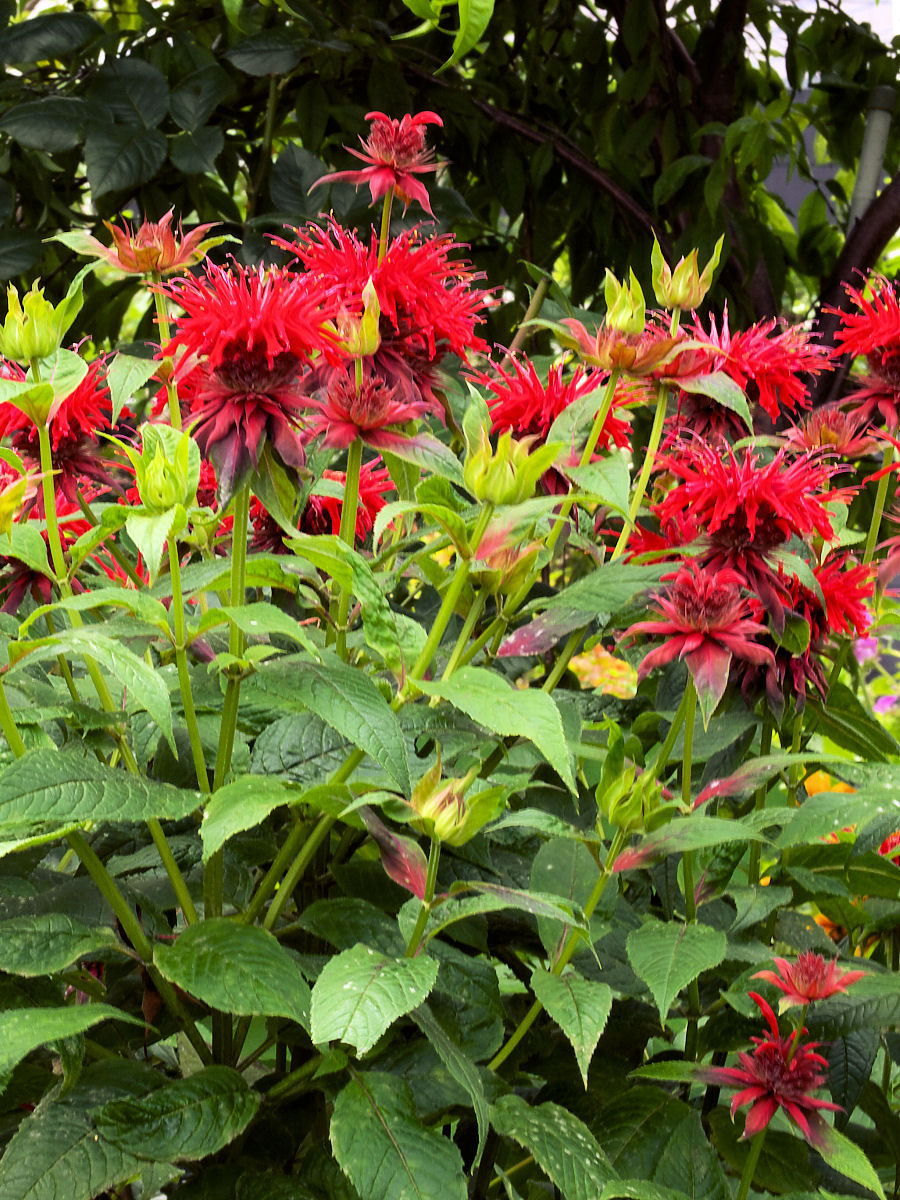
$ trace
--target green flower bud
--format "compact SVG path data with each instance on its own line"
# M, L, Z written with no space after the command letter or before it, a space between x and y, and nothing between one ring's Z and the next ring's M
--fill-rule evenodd
M712 283L713 274L718 264L724 238L720 237L716 244L712 255L702 272L698 272L698 251L693 249L688 256L680 259L674 270L670 269L655 238L651 258L653 287L658 302L668 309L691 310L697 308L703 301Z
M340 346L348 356L355 359L374 355L380 347L380 303L371 277L362 290L364 311L361 317L343 313L336 318L337 329Z
M44 299L44 292L35 283L20 301L17 290L13 285L8 288L8 306L6 318L0 330L0 354L13 361L25 365L36 359L48 358L58 350L81 305L81 292L70 294L57 306Z
M633 270L629 270L629 284L620 283L607 268L606 274L605 291L606 312L605 326L633 336L643 332L645 327L645 303L642 290Z
M530 437L514 441L509 430L499 436L496 452L492 450L486 430L480 427L477 449L470 442L469 450L463 472L465 486L477 500L497 506L520 503L532 497L540 477L554 462L560 449L559 444L545 445L532 452L530 448L536 439Z
M135 450L114 438L110 438L126 453L135 470L135 479L142 505L152 513L165 513L179 505L186 509L195 506L200 469L200 456L198 447L188 433L176 431L170 427L146 424L141 427L142 453L138 454Z
M437 762L421 779L412 793L412 805L421 819L421 828L435 839L453 846L460 846L468 841L490 820L497 816L504 806L504 789L498 787L484 789L473 794L468 801L464 797L477 776L478 768L474 766L465 777L442 780L440 752Z

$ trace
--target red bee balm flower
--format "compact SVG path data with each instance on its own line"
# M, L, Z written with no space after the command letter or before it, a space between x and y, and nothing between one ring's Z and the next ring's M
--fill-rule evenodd
M702 1068L696 1075L702 1082L740 1089L731 1101L732 1118L739 1107L750 1105L742 1137L749 1139L766 1127L780 1108L798 1127L804 1138L813 1146L824 1146L829 1127L821 1115L821 1110L840 1111L839 1105L812 1097L811 1093L825 1084L823 1070L827 1065L826 1058L814 1052L818 1043L796 1044L799 1034L781 1038L774 1012L764 999L756 993L750 993L769 1026L769 1033L763 1037L750 1039L757 1046L752 1054L744 1052L739 1054L740 1067Z
M437 170L442 164L434 161L434 151L426 147L424 125L435 124L442 128L442 119L434 112L424 111L414 115L406 114L400 119L392 119L381 112L369 112L365 119L372 122L368 140L360 139L362 151L344 147L353 155L369 165L365 169L341 171L326 175L317 180L313 187L332 182L345 181L356 185L369 184L373 205L392 188L406 208L411 200L417 200L429 215L433 215L427 191L416 175Z
M740 595L741 576L732 570L703 568L693 563L676 573L667 594L656 598L657 607L665 619L637 622L625 634L646 633L665 637L666 641L645 657L638 671L639 681L656 667L672 661L676 656L685 659L695 684L706 725L725 691L732 657L757 665L773 661L772 651L753 640L756 635L765 633L765 627L755 619L751 604Z
M774 961L778 969L777 973L769 970L758 972L752 977L763 979L772 984L784 993L779 1005L782 1010L793 1005L805 1006L811 1003L845 991L852 984L865 976L863 971L841 971L835 960L827 962L819 953L808 951L799 955L796 964L791 964L785 959L776 957Z
M203 454L213 462L219 479L220 501L223 505L249 471L256 468L267 439L287 467L300 467L304 461L298 433L307 402L299 381L307 361L318 352L333 356L333 338L324 325L319 293L307 288L299 277L282 270L250 271L238 266L230 269L208 266L205 277L182 278L159 288L185 310L176 320L174 336L161 352L165 355L185 354L178 364L180 391L193 434ZM194 370L189 370L195 359L201 360Z

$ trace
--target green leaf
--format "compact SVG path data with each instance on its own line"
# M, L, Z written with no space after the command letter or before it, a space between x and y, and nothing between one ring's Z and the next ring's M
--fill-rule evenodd
M123 132L135 137L158 126L167 117L169 93L166 77L160 70L142 57L131 55L111 57L91 76L90 98L98 104L109 118L124 127Z
M91 1003L60 1008L21 1008L0 1012L0 1080L31 1051L47 1043L78 1034L105 1020L114 1019L142 1027L143 1021L108 1005Z
M30 523L12 525L10 537L0 542L4 555L25 563L30 568L42 575L51 575L51 569L48 561L47 544L39 530Z
M573 793L577 792L559 710L549 693L534 689L523 690L512 687L500 676L484 668L464 667L454 673L451 679L431 682L417 681L416 686L427 694L446 700L459 710L501 736L522 736L530 740L553 767Z
M229 839L239 832L257 827L276 807L300 803L304 790L296 785L277 778L250 775L241 778L219 789L208 800L201 829L201 837L203 844L203 860L207 861Z
M437 978L438 964L435 959L422 956L410 959L385 957L361 943L329 960L316 981L312 992L311 1037L317 1045L337 1040L354 1047L359 1058L366 1054L393 1022L424 1002Z
M560 1027L572 1045L584 1085L586 1090L589 1065L598 1041L604 1030L612 1004L612 990L604 983L585 979L573 971L558 976L537 967L531 977L532 990L548 1014Z
M489 24L494 8L494 0L457 0L459 16L459 28L454 39L451 57L437 71L441 71L455 64L477 44Z
M622 452L611 452L600 460L581 466L571 467L565 466L560 468L565 476L584 492L589 494L603 504L623 514L627 513L629 505L630 476L628 462Z
M234 85L227 72L214 63L201 67L184 78L170 91L169 107L172 118L181 129L191 131L204 125L220 103L233 95Z
M91 928L63 913L52 912L18 917L0 922L0 971L25 976L37 976L53 974L82 958L89 958L104 950L123 949L112 929L105 927Z
M663 205L675 195L687 178L697 170L702 169L708 172L710 165L710 159L703 155L696 154L679 157L665 167L656 180L653 189L653 200L654 206Z
M42 99L17 105L7 110L0 122L0 128L25 147L44 151L49 154L72 149L83 139L85 123L87 119L87 106L83 100L73 97L49 96Z
M822 1144L817 1144L816 1148L828 1165L834 1170L875 1193L881 1200L885 1200L885 1194L878 1175L863 1150L843 1134L832 1127L828 1129Z
M37 608L20 624L19 633L20 639L36 620L49 612L62 611L82 611L108 606L125 608L141 621L154 625L162 632L168 633L169 629L167 610L163 604L146 593L131 588L107 587L80 593Z
M839 746L870 761L888 761L900 751L898 743L883 725L869 714L848 686L838 682L829 692L827 705L811 698L811 709L816 715L818 728Z
M227 1145L247 1127L260 1105L261 1096L250 1089L238 1071L224 1066L209 1066L185 1078L170 1081L144 1097L113 1100L92 1114L96 1127L103 1138L123 1150L153 1161L187 1161L201 1159L216 1153Z
M269 932L260 928L243 925L224 918L210 918L185 928L171 946L160 944L154 948L154 961L165 978L202 1002L220 1011L239 1015L280 1016L297 1021L305 1028L309 1028L309 988L296 962Z
M416 1118L411 1090L405 1082L395 1076L382 1073L369 1072L356 1075L336 1098L330 1129L331 1143L335 1158L364 1200L465 1200L467 1192L461 1157L457 1147L447 1138L424 1127Z
M879 1031L869 1028L855 1029L837 1038L827 1047L826 1056L828 1060L827 1082L831 1098L838 1104L846 1115L838 1114L840 1121L846 1121L854 1111L864 1088L871 1076L880 1046Z
M117 353L107 371L107 383L109 387L112 404L112 425L115 426L124 407L140 388L147 383L159 366L156 360Z
M567 1200L596 1200L605 1185L617 1176L605 1153L586 1125L571 1113L555 1103L547 1102L532 1108L519 1096L510 1094L500 1098L492 1108L492 1123L497 1133L516 1142L532 1155L536 1162Z
M126 704L146 710L159 727L174 753L175 747L173 732L171 703L164 677L144 660L120 642L97 631L95 627L85 627L60 630L52 636L33 641L10 643L10 656L15 655L16 663L10 670L11 677L25 664L56 659L60 652L78 654L94 659L123 685Z
M545 918L586 931L587 922L579 906L562 902L558 896L531 891L526 891L484 881L473 881L452 885L450 898L433 907L427 927L427 935L429 939L454 922L467 917L509 908L521 910L539 918ZM462 889L476 891L478 895L459 898L455 893Z
M649 987L659 1012L660 1022L664 1025L671 1006L678 993L704 971L718 965L725 957L727 942L725 933L703 925L650 920L629 933L626 944L628 959L635 972Z
M411 1012L410 1016L426 1036L429 1043L453 1077L468 1093L472 1101L478 1129L478 1144L472 1167L477 1167L483 1151L489 1127L489 1110L483 1084L477 1068L472 1060L447 1033L425 1004Z
M223 149L225 140L222 130L216 127L203 127L198 129L181 133L172 138L169 147L169 157L173 165L180 171L187 175L191 175L212 172L215 168L216 160Z
M85 143L84 158L89 186L93 196L125 191L147 182L154 176L166 159L168 148L166 137L156 129L127 126L94 125L89 128Z
M0 230L0 280L6 281L29 272L42 257L43 247L40 238L31 231L18 229Z
M711 399L723 407L738 414L752 434L753 425L749 407L744 390L729 376L720 370L712 373L691 377L680 377L678 381L679 388L693 394L699 394Z
M407 797L412 792L406 746L398 720L376 685L360 671L343 663L335 655L327 654L321 663L283 657L278 663L267 664L257 673L256 681L263 690L313 712L378 762Z
M642 868L659 859L674 853L706 848L734 841L766 841L762 835L737 821L704 816L694 813L689 816L677 818L650 834L645 836L634 846L622 852L613 865L613 872Z
M400 438L391 441L390 450L395 457L420 468L429 473L448 480L463 488L464 484L461 465L451 450L436 438L426 433L419 433L412 437Z
M55 749L32 749L0 771L0 836L9 836L11 830L18 836L43 823L70 824L85 821L145 821L153 818L181 820L199 807L199 794L163 783L145 779L109 767L92 756L61 752Z
M298 621L271 603L261 601L241 606L225 606L211 609L202 616L197 628L199 634L227 620L248 637L274 635L286 637L299 644L315 658L319 658L319 651Z
M79 12L61 12L34 17L5 27L0 52L0 61L5 64L32 63L68 56L85 44L89 39L103 33L103 27L87 14Z
M134 512L126 519L125 528L145 563L151 582L155 581L160 569L167 542L175 530L179 518L184 521L184 509L178 505L164 512L156 512L141 510Z
M226 52L225 57L239 70L252 76L281 75L289 73L300 61L301 49L291 37L279 30L272 30L249 37L245 39Z
M821 792L806 798L800 808L791 810L790 819L777 838L776 844L783 849L793 846L807 844L852 825L863 826L870 820L892 812L897 815L897 826L900 827L900 799L894 789L867 788L855 793Z

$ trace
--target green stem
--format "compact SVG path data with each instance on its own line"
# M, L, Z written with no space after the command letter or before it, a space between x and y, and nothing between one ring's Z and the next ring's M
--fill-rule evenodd
M884 472L878 482L873 512L867 536L863 559L863 564L868 564L873 559L885 506L891 475L889 470L894 458L894 446L889 442L884 452L881 470Z
M242 607L245 601L246 557L249 517L250 492L249 484L244 484L235 495L232 543L232 555L230 593L229 600L232 607ZM230 769L236 727L241 680L232 677L227 680L213 786L214 791L222 786ZM229 637L229 653L239 659L244 653L244 638L236 624L232 622Z
M246 924L253 924L261 913L269 897L274 891L284 872L302 846L309 833L308 823L298 819L276 855L270 867L260 882L247 908L240 920Z
M20 757L26 753L26 747L21 737L11 710L3 683L0 678L0 728L12 752L16 757Z
M174 362L169 356L162 360L160 368L164 376L170 425L179 432L182 428L181 415L176 386L174 382ZM171 335L169 315L165 296L154 286L153 291L158 327L160 331L160 347L165 347L170 340ZM159 285L162 276L157 272L151 272L151 279L154 285Z
M394 188L390 187L384 197L378 247L377 262L381 263L386 256L390 234L390 223L392 206L394 194Z
M691 698L690 691L686 689L678 708L675 713L667 734L651 769L654 779L660 779L665 770L678 735L685 721ZM696 693L694 693L694 700L696 703Z
M693 678L689 672L686 693L686 704L684 722L684 742L682 766L682 804L688 812L691 807L691 789L693 738L697 705L697 694ZM685 1044L685 1057L692 1062L696 1057L700 1004L698 979L694 978L688 985L688 1022ZM686 924L696 924L696 900L694 874L694 856L692 850L684 850L682 857L682 866Z
M448 679L458 667L461 658L467 646L468 640L482 613L489 593L486 588L480 587L476 594L456 643L442 675L442 680Z
M335 822L335 817L323 813L304 843L299 853L281 882L279 889L262 922L263 929L272 929L290 899L294 890L319 847L328 835Z
M175 892L177 900L183 911L188 924L194 924L199 920L197 912L183 876L171 850L161 825L158 819L152 818L147 821L148 828L161 860Z
M261 191L271 164L279 86L276 75L272 75L270 79L263 132L257 167L248 190L246 213L247 220L254 216Z
M432 836L429 855L424 893L417 918L406 948L405 957L412 958L417 954L427 923L434 898L441 847L440 840Z
M208 1065L212 1061L209 1048L181 1003L172 985L161 975L153 964L153 946L124 896L91 846L80 832L74 831L67 835L67 840L98 889L107 901L118 919L124 933L145 965L163 1001L180 1022L186 1035L203 1063Z
M548 693L552 692L563 676L586 631L586 627L581 627L573 632L569 637L560 655L542 686L542 690Z
M131 581L137 589L144 588L145 582L138 574L134 566L113 541L103 543L104 547L116 563ZM100 523L88 502L79 490L77 497L80 509L93 526L97 527Z
M748 882L751 887L759 884L761 848L759 842L752 842L750 848L748 866ZM773 728L771 718L765 716L760 739L760 758L768 755L771 749ZM764 783L756 790L754 802L754 810L759 811L765 808L767 787Z
M589 921L602 897L611 875L611 870L625 843L627 835L623 829L617 829L611 843L604 866L600 873L584 909L585 917ZM503 1063L522 1040L544 1007L539 1000L535 1000L511 1036L487 1065L489 1070L495 1070ZM572 957L581 939L581 934L576 931L570 934L564 947L557 960L551 967L551 974L560 975Z
M521 347L531 332L529 322L536 318L542 307L550 285L550 280L549 276L543 276L537 285L523 318L507 351L507 358L512 358Z
M743 1168L739 1189L736 1200L747 1200L751 1184L764 1142L767 1130L765 1127L752 1138L748 1155Z
M171 537L168 542L168 553L172 590L171 613L174 633L176 661L183 706L199 790L205 794L211 792L192 692L186 652L186 631L180 567L175 537Z
M341 541L353 550L355 543L355 535L359 493L360 474L362 462L362 440L358 438L349 446L347 459L345 489L342 506L339 536ZM352 594L352 585L341 587L337 615L337 651L341 658L346 658L346 627Z
M644 498L651 474L654 468L656 456L660 443L666 414L668 390L664 385L660 385L658 391L657 404L650 436L635 491L629 507L628 518L621 532L615 548L609 561L615 561L624 554L630 534Z

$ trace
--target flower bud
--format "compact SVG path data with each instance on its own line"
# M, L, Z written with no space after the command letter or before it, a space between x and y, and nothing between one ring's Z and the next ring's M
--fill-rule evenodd
M530 437L514 441L509 430L501 433L495 453L492 448L486 431L482 426L479 431L479 442L476 449L470 444L463 474L466 488L477 500L495 505L515 504L531 498L541 475L553 464L560 449L559 445L545 445L531 452L535 439Z
M633 335L642 334L645 326L645 303L642 290L633 270L629 270L629 284L620 283L607 268L605 287L605 299L607 310L605 318L605 325L622 333Z
M11 285L8 289L8 306L6 318L0 332L0 354L13 361L25 365L36 359L48 358L58 350L80 307L80 291L76 304L69 295L57 307L44 298L44 292L35 283L20 301L17 289Z
M693 249L687 257L681 257L673 272L669 267L655 238L651 258L653 287L658 302L668 309L691 310L697 308L702 302L711 286L713 274L718 264L724 238L719 237L712 255L702 272L698 272L698 251Z
M179 505L186 509L195 506L200 467L199 450L188 433L174 430L169 427L146 424L141 428L142 446L141 454L119 442L120 447L125 450L135 470L135 479L142 505L151 512L164 513Z
M437 762L421 779L412 793L412 805L421 819L422 829L435 839L453 846L459 846L467 842L490 820L500 813L503 806L503 788L490 788L474 793L467 803L465 795L476 777L479 768L473 767L465 777L442 780L440 752Z

